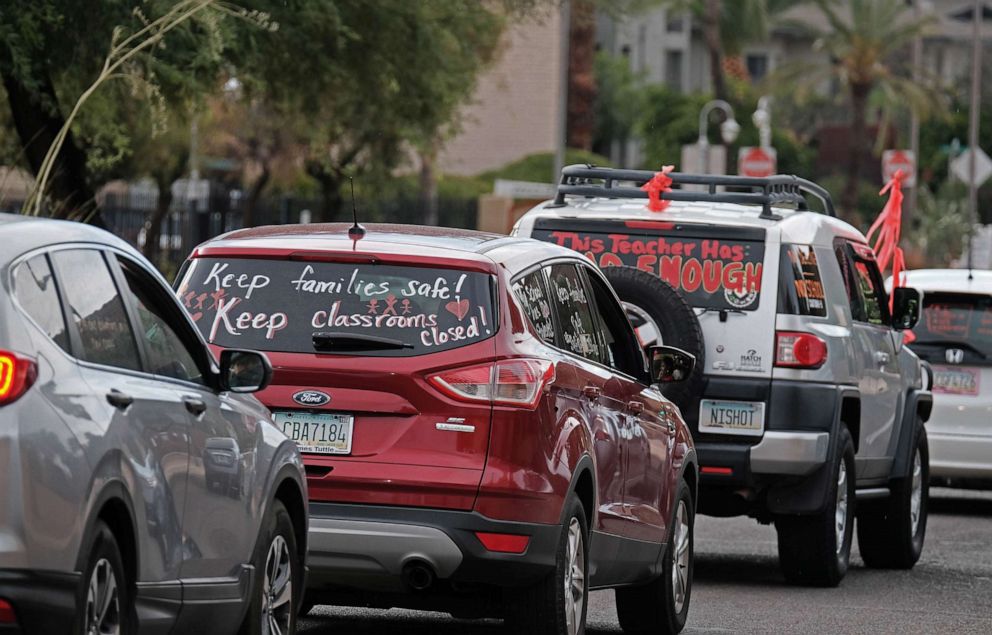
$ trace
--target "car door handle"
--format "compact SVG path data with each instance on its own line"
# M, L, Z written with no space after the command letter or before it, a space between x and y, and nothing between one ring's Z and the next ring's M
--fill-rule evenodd
M890 358L889 354L883 351L876 351L874 355L875 362L881 365L889 364Z
M639 414L643 412L644 408L643 402L637 401L630 401L627 405L629 411L633 414Z
M106 395L107 402L117 409L123 411L127 409L133 402L133 397L115 389L111 389Z
M591 385L589 385L583 388L582 392L584 396L590 399L597 399L601 396L602 392L601 388Z
M184 397L183 402L187 410L192 414L196 416L200 416L206 411L207 407L206 403L201 399L194 397Z

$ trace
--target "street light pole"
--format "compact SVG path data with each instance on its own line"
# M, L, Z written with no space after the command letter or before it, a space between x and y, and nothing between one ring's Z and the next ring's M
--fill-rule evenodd
M981 0L975 0L973 8L973 27L972 66L969 126L969 213L970 226L969 233L968 262L969 276L973 265L973 239L975 226L978 221L977 207L976 160L979 147L978 138L980 99L981 63L981 46L980 23L982 16L983 4Z
M911 108L910 133L910 148L916 163L917 172L919 171L920 151L919 145L920 139L920 119L916 108ZM912 46L912 81L918 85L922 80L921 74L923 41L922 34L918 32L914 38ZM915 215L918 202L918 194L919 182L909 190L908 203L905 212L906 218L911 218ZM918 23L923 17L923 4L925 0L913 0L914 18Z
M699 118L699 135L697 141L701 154L702 174L710 174L709 147L707 132L709 117L714 109L719 109L725 114L725 121L720 125L722 139L727 144L732 143L738 135L740 128L734 117L733 109L727 101L717 99L706 103L701 110Z
M567 138L568 93L569 81L571 4L570 0L562 0L559 15L560 23L560 69L557 111L557 126L552 184L558 184L565 161Z
M766 95L759 98L756 109L752 116L752 120L759 132L759 146L763 149L768 149L772 147L771 111L770 109L771 97Z

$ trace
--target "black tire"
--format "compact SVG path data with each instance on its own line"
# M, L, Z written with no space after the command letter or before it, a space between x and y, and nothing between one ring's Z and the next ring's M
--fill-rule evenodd
M913 454L909 462L910 475L891 481L891 495L884 500L870 501L859 508L857 517L859 546L862 558L868 567L887 569L911 569L919 559L924 545L928 513L929 481L929 459L927 437L922 421L917 421L912 448ZM918 516L914 523L914 485L918 486L919 500Z
M842 426L839 433L837 452L831 466L826 508L820 513L812 515L780 516L775 521L778 538L778 550L781 569L789 582L809 586L836 587L845 575L848 568L853 535L855 495L855 470L853 442L847 428ZM842 535L838 541L838 518L837 511L841 504L840 492L846 491L846 510ZM844 490L839 487L842 465L844 469Z
M285 634L295 633L303 583L303 568L298 551L296 537L291 517L282 502L276 500L271 503L261 528L252 562L255 567L249 609L240 631L240 635L259 635L264 632L262 626L263 620L269 619L269 601L266 590L267 585L273 589L277 602L272 614L280 626L280 631ZM282 564L288 564L289 598L279 597L278 591L282 586L286 569ZM284 545L289 558L284 560Z
M679 292L670 285L653 274L628 266L603 267L603 273L615 290L621 301L635 306L648 315L657 327L661 341L665 345L677 347L695 356L696 362L693 371L687 380L662 386L662 393L680 408L683 413L697 410L703 387L703 375L705 367L705 354L703 334L696 314ZM639 319L627 312L636 329Z
M509 594L511 605L507 607L509 632L521 635L584 635L589 596L588 557L588 523L584 509L576 496L572 494L566 502L566 511L557 553L555 570L536 584L519 592ZM570 630L566 607L565 584L571 568L569 561L569 535L574 520L581 542L579 550L582 560L582 579L576 581L581 588L582 605L577 614L573 613L573 620L577 620L577 626Z
M618 588L615 592L617 613L621 627L625 633L660 635L673 635L681 632L686 624L691 596L693 573L693 548L694 506L689 486L682 480L674 504L668 544L661 576L648 584L639 586ZM677 603L674 572L679 553L684 551L688 557L687 565L682 567L685 592L680 607ZM683 505L687 523L686 542L682 542L676 534L679 504ZM680 542L685 546L681 550L677 546Z
M119 545L113 533L103 521L97 521L94 530L92 543L87 561L77 594L77 607L83 607L78 613L73 632L81 635L85 635L91 632L90 625L94 623L105 625L109 630L116 626L123 635L137 632L133 610L133 595L134 581L128 579ZM100 594L100 588L109 590L113 586L112 594ZM101 600L107 598L106 602Z

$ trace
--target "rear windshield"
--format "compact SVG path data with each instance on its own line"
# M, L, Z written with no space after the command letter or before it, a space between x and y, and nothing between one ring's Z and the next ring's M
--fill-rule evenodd
M482 273L448 269L391 265L287 261L238 258L200 258L192 261L179 286L178 296L209 343L228 348L248 348L266 351L397 356L419 355L458 348L491 337L495 331L492 276Z
M534 229L533 238L558 244L583 253L601 267L623 265L639 268L657 276L679 290L691 306L701 308L752 311L758 308L760 300L764 251L764 241L731 238L657 234L639 235L628 232L619 233Z
M992 296L977 294L962 294L925 292L921 319L913 330L916 338L911 347L929 361L943 364L949 361L946 351L956 348L962 352L959 359L952 353L954 363L986 365L992 363Z

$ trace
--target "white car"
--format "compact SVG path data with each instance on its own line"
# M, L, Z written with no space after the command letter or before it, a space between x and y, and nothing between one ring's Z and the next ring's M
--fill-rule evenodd
M923 291L923 309L921 319L913 330L915 338L910 347L933 367L933 413L926 425L930 447L930 471L932 480L958 486L992 487L992 271L956 269L909 270L905 285Z

